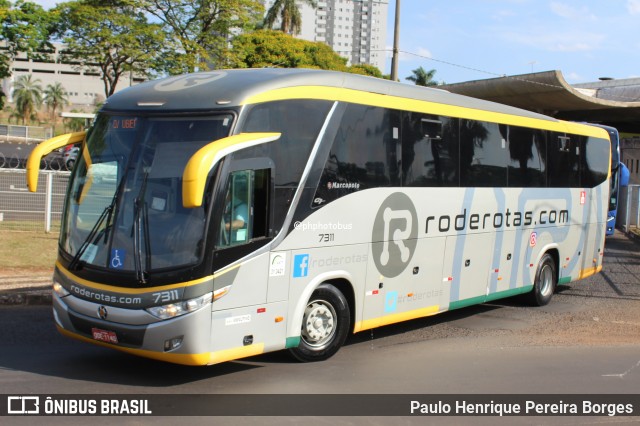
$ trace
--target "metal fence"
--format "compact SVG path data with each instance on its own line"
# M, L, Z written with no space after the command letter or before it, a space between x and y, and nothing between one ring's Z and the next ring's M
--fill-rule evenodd
M51 128L27 126L0 124L0 141L25 142L35 142L44 140L53 137L53 129Z
M70 173L65 171L39 171L38 191L34 193L28 191L26 183L26 170L16 170L0 169L0 230L59 232L63 204Z
M616 225L626 232L629 232L631 228L638 228L640 224L640 185L629 185L626 187L622 187L620 190L619 202Z

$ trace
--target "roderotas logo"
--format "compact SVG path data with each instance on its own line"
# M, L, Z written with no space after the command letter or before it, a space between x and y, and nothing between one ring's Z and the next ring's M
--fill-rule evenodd
M415 251L417 242L418 226L417 213L411 199L405 194L397 192L388 196L382 203L375 217L372 235L372 249L374 261L379 272L385 277L392 278L401 274L407 267Z

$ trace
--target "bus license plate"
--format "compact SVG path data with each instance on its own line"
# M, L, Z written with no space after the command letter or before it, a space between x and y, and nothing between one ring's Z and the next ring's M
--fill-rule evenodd
M96 328L92 328L92 334L94 339L100 341L116 344L118 343L118 340L115 332L111 331L103 330Z

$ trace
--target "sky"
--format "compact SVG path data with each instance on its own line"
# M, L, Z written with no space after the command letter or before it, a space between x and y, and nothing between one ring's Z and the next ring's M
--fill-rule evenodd
M398 76L402 81L421 65L426 70L436 69L435 81L453 83L559 69L570 84L598 81L601 76L618 79L640 77L640 0L401 0L399 51L405 52L400 57ZM388 49L392 50L395 9L395 0L390 0L387 31ZM391 66L388 58L385 73L390 73Z
M452 83L559 69L570 84L598 81L601 76L619 79L640 77L640 0L401 0L400 25L400 58L398 75L401 81L411 84L404 79L420 66L427 70L436 69L435 81ZM387 46L389 56L384 74L390 73L395 9L395 0L389 0L389 9L387 31ZM47 9L60 0L35 0Z

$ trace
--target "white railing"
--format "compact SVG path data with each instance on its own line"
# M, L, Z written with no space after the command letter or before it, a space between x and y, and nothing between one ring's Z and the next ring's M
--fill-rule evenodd
M27 126L0 124L0 141L17 142L38 142L53 137L53 129L51 128Z
M58 232L62 213L63 204L70 173L65 171L41 171L39 177L38 192L32 193L28 191L26 183L26 171L22 169L2 169L0 173L0 229L22 231Z

